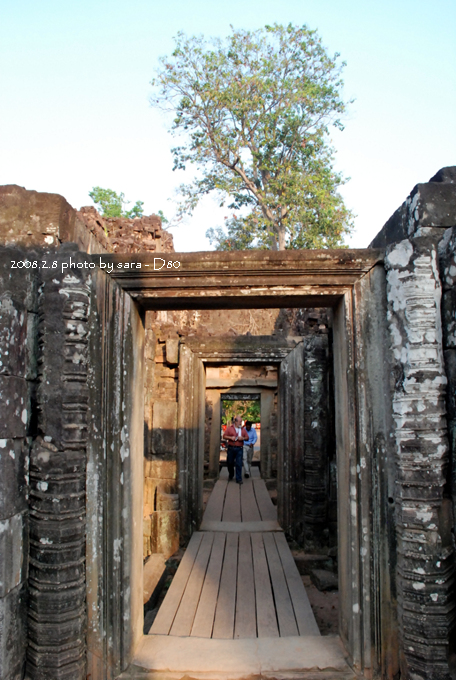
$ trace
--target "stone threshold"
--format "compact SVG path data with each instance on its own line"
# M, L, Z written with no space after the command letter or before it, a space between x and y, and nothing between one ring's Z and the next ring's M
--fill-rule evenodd
M148 635L143 637L129 669L118 678L124 680L143 679L150 678L176 680L185 676L203 680L235 680L251 676L276 677L279 673L281 678L337 678L341 680L351 680L357 677L348 665L338 636L315 636L276 638L230 639L225 640L190 637L174 637L158 635Z

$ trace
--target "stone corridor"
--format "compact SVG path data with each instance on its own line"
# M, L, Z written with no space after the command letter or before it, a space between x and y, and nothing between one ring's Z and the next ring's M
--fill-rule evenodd
M448 167L414 189L366 249L176 253L158 217L105 221L93 211L75 211L61 196L30 191L14 185L0 187L0 607L0 674L3 680L179 680L190 675L196 678L264 676L396 680L452 680L456 672L456 397L456 168ZM261 401L262 439L259 459L266 482L277 487L277 518L256 478L238 494L220 479L203 521L203 485L215 481L219 458L220 402L225 394L249 395ZM282 536L290 536L305 551L318 550L338 562L339 637L305 634L305 598L295 594L296 578ZM144 635L143 561L153 554L164 560L185 544L191 546L176 585L167 623L159 634Z

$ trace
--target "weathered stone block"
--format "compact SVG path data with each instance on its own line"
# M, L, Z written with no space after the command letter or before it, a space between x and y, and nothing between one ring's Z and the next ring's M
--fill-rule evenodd
M368 247L377 248L384 247L390 244L398 242L415 234L419 230L428 230L434 228L446 228L455 226L456 204L456 188L453 182L449 178L450 174L441 171L427 183L417 184L406 200L387 222ZM450 167L442 170L452 170Z
M29 520L29 529L30 539L36 542L40 543L45 531L45 539L48 545L62 545L66 543L83 542L85 535L85 524L79 518L71 520L67 518L63 521L60 517L52 519L48 517L45 519L32 515Z
M157 379L163 378L178 379L178 368L172 368L165 364L160 364L156 367L155 374Z
M50 438L46 437L45 439L39 437L34 441L30 456L30 474L57 475L67 475L84 474L86 465L86 455L84 451L80 450L73 450L59 451L55 445L50 441L45 441Z
M157 485L157 480L146 476L144 483L144 514L147 515L151 513L155 510L155 497Z
M29 567L29 575L30 583L35 584L44 584L46 588L50 585L57 586L61 586L64 584L72 584L77 581L81 581L84 577L85 570L84 567L84 559L80 559L78 562L70 565L52 565L48 566L40 563L32 558L30 558Z
M6 520L0 521L0 597L4 597L12 590L22 583L26 578L26 570L27 564L26 553L27 549L26 534L24 515L20 513Z
M157 494L157 511L173 511L179 509L179 498L178 494L170 493L166 493L160 490L159 490Z
M5 597L0 598L0 678L7 680L22 680L23 676L23 669L25 662L25 653L27 641L26 634L26 594L24 586L18 586Z
M28 602L28 607L31 612L39 613L40 619L52 621L58 616L64 615L68 612L71 614L79 608L83 607L85 600L85 584L74 587L63 587L60 591L56 589L48 590L38 590L34 588L30 591Z
M156 554L151 556L144 566L144 570L143 574L144 582L143 598L144 604L148 604L148 610L156 606L160 592L160 588L166 575L165 572L166 568L165 557L161 554Z
M38 313L28 311L27 314L27 327L26 350L27 354L26 367L26 372L25 376L27 380L33 381L37 379L38 375Z
M26 349L27 327L27 313L24 307L12 299L7 293L0 298L0 374L12 375L25 378L26 374Z
M26 472L27 474L26 464L28 449L27 443L25 439L0 439L0 519L4 519L16 514L26 508Z
M311 571L311 579L314 584L321 591L338 590L338 580L336 575L332 572L322 569L315 569Z
M14 304L27 310L37 312L37 268L18 268L18 264L27 261L32 262L36 262L38 267L40 260L40 253L32 251L28 248L25 250L13 247L2 247L0 250L0 275L2 294L14 300Z
M64 514L83 514L85 507L85 491L71 496L61 495L59 496L31 490L30 495L30 508L38 512L53 516L58 516Z
M12 376L0 375L0 402L2 405L2 417L0 421L0 437L6 439L24 437L27 432L27 428L30 416L30 410L28 396L28 386L25 379Z
M71 619L66 612L62 615L54 614L48 622L45 617L37 616L33 610L29 610L28 625L29 638L36 646L51 647L57 647L78 642L83 636L85 628L84 606L79 610L73 610Z
M166 359L166 346L164 342L157 342L156 346L155 361L155 362L159 364L161 363L165 363Z
M177 478L177 465L176 461L152 460L145 459L144 466L145 477L174 480Z
M155 387L155 395L156 399L161 401L176 402L178 390L177 389L177 383L169 383L165 385L162 382L161 385Z
M175 365L179 364L179 338L166 339L166 360L168 364Z
M145 334L144 343L144 356L147 363L149 361L154 362L155 357L156 337L154 333L149 327ZM148 320L150 325L150 317L149 319L150 312L146 312L146 328L148 325L147 319Z
M85 654L82 650L82 639L78 639L75 643L52 648L48 647L41 647L30 641L27 650L27 678L33 678L33 680L56 680L82 680L86 678L85 665Z
M37 395L39 406L39 426L42 432L49 436L58 448L79 448L84 445L87 438L87 429L85 423L85 415L88 403L87 374L87 357L88 329L87 314L89 302L88 270L66 268L62 274L62 264L80 263L81 256L70 248L62 249L55 256L59 264L57 272L53 274L47 272L43 275L45 280L40 290L40 318L39 331L41 339L41 378Z
M176 448L177 408L177 404L173 402L157 401L153 407L153 423L152 446L152 452L155 454L162 454L174 452Z
M154 512L151 516L151 549L152 553L162 553L166 559L179 549L180 524L180 515L179 511L161 512Z
M59 241L69 241L74 240L78 219L75 211L61 195L32 191L16 185L5 185L0 188L0 237L2 242L6 244L19 244L29 247L33 245L44 247L58 245Z
M323 569L326 570L333 565L332 560L325 555L299 554L294 554L294 560L299 572L302 575L310 575L313 570Z

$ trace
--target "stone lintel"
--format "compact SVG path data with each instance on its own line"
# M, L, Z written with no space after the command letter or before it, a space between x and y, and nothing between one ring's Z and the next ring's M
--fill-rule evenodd
M104 269L133 297L142 303L146 308L163 309L230 308L308 306L334 306L345 291L376 264L383 261L383 251L370 249L319 250L275 252L259 251L209 252L163 254L161 259L142 254L131 256L111 254L91 257L94 263Z
M186 337L185 343L203 362L218 363L273 363L282 361L298 344L302 342L302 337L262 336L253 336L242 335L238 336L224 336L205 338Z
M257 387L276 388L278 384L278 381L273 379L260 379L262 378L254 379L206 379L206 389L215 389L220 388L222 389L234 387Z

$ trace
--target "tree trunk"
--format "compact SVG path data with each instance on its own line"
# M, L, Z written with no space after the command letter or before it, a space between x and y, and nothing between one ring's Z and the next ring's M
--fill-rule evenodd
M277 229L278 237L278 250L283 252L286 248L286 231L284 226L283 225L279 225L275 228Z

